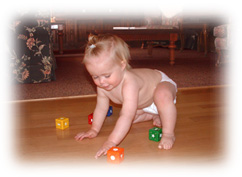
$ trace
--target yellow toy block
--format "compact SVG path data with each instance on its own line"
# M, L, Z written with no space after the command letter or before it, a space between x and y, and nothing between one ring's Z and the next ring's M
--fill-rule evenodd
M56 121L56 128L59 129L63 130L69 127L69 118L63 117L59 117L61 118L57 118Z

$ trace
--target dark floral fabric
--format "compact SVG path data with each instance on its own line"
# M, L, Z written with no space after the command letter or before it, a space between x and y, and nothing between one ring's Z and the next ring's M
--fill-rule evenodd
M37 13L25 13L19 14L14 20L11 27L12 35L12 42L11 46L12 50L10 50L11 54L11 68L13 79L19 83L34 83L49 82L55 80L55 74L56 64L55 59L53 54L51 38L50 16L48 14L39 12Z

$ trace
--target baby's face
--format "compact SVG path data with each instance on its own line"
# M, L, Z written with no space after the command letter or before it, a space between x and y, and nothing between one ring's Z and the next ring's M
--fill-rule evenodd
M99 87L108 91L112 91L111 90L119 85L123 79L125 69L125 65L120 63L119 63L113 59L111 59L107 53L102 53L100 56L91 58L89 60L85 65L89 73L92 77L95 84Z

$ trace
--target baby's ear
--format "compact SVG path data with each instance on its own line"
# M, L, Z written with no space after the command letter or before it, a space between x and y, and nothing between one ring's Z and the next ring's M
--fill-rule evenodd
M127 65L127 61L126 60L122 60L121 63L122 69L125 69Z

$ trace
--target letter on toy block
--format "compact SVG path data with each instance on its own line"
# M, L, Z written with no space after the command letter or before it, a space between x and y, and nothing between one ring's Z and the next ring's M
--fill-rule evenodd
M56 121L56 128L59 129L63 130L69 127L69 118L63 117L59 117L61 118L57 118Z
M149 130L149 140L156 141L158 142L158 140L159 142L162 136L162 129L157 127L155 127Z
M124 159L124 148L117 147L114 147L110 148L107 152L107 161L110 163L118 164L122 162Z

